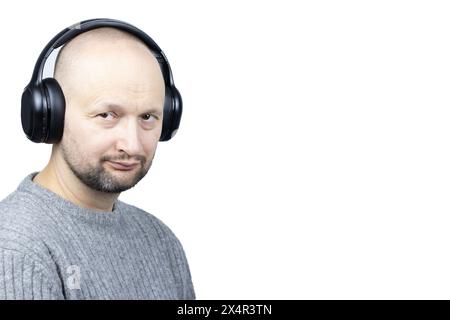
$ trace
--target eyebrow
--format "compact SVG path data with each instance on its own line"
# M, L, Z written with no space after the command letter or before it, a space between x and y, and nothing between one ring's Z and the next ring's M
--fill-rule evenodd
M97 104L95 107L94 107L96 111L100 109L106 108L110 109L114 111L122 111L126 110L126 108L119 104L110 102L105 102ZM160 109L154 107L150 107L150 108L143 112L141 115L145 114L152 113L160 115L162 113Z

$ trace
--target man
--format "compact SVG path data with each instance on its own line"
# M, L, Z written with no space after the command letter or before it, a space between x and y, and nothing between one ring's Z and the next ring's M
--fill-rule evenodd
M102 27L82 33L67 43L59 53L55 66L54 77L60 84L66 100L64 131L61 141L53 145L50 159L43 171L30 173L14 192L0 202L0 299L196 299L188 264L181 242L164 223L154 216L138 208L118 200L120 193L133 187L146 175L151 166L161 132L165 91L163 75L156 59L144 43L129 33L110 27Z

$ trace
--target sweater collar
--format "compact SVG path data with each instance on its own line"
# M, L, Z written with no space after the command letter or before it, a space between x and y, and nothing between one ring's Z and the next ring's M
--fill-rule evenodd
M123 208L123 202L117 199L113 206L113 211L103 211L82 207L62 197L58 194L32 181L32 179L40 172L36 171L29 174L21 181L17 189L18 191L30 193L46 203L51 207L55 207L62 212L67 212L76 218L84 220L85 222L99 224L118 224L124 214L122 214Z

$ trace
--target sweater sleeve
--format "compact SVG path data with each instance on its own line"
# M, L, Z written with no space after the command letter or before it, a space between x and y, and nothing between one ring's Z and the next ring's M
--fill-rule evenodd
M61 289L47 273L45 267L35 259L28 255L19 251L10 249L0 248L0 299L5 300L54 300L65 299Z
M183 246L177 237L173 234L172 241L172 245L174 257L179 269L179 276L181 283L181 290L182 294L180 299L185 300L195 300L196 296L192 280L190 269Z

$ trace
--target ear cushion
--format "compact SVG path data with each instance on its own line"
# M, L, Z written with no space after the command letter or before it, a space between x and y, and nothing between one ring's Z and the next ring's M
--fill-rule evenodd
M42 130L42 121L43 117L42 113L44 112L43 101L41 90L37 87L33 85L29 84L24 90L22 95L21 104L21 116L22 128L28 139L36 143L42 142L43 133Z
M169 137L173 138L178 130L181 121L183 106L181 95L177 88L173 85L171 88L172 90L173 110L173 117L172 121L171 136Z
M66 102L63 92L59 84L56 79L52 78L47 78L42 81L43 88L45 92L45 96L47 101L47 130L48 130L46 139L43 142L50 144L56 143L60 141L62 137L63 133Z
M176 133L179 127L182 111L182 103L181 96L178 90L173 86L166 86L165 91L164 115L163 120L163 126L161 136L159 141L167 141L171 139Z

